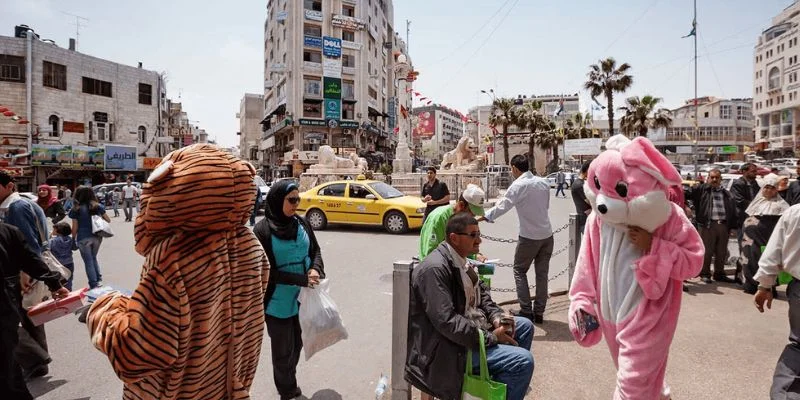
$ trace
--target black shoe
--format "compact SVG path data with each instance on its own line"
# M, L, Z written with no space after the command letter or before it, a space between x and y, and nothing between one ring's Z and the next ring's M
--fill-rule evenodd
M290 400L295 399L303 395L300 388L298 386L291 394L285 395L281 395L280 398L282 400Z
M735 280L723 275L724 276L715 276L714 279L715 281L723 283L733 283L737 282Z
M703 277L702 279L701 277L701 281L707 284L712 284L713 282L711 278L707 277Z
M778 298L778 294L777 287L775 286L773 286L771 292L772 290L772 295L774 299L776 299Z
M46 376L49 372L49 368L46 364L42 364L31 369L24 372L23 377L25 381L28 381L38 377Z
M523 317L528 319L532 322L534 322L536 318L533 312L532 311L520 310L512 310L511 313L516 316Z
M537 314L535 314L532 320L534 324L539 324L539 325L543 324L543 315Z
M687 292L688 294L689 290L689 289L687 285L685 284L682 285L683 292Z

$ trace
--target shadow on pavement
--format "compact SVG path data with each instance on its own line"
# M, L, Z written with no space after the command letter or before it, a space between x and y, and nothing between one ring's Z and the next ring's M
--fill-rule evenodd
M34 398L44 395L60 387L67 383L67 381L62 379L56 380L51 380L51 377L43 377L45 378L36 379L28 383L28 387L30 392Z
M299 398L305 400L343 400L342 396L337 392L331 389L323 389L313 394L311 398L309 398L304 395Z
M567 323L561 321L549 320L545 319L544 325L536 325L535 332L534 341L564 342L575 341L570 331ZM538 334L544 331L544 335Z
M693 281L685 282L685 283L689 290L685 295L696 296L699 294L709 294L720 295L725 294L718 289L718 283L707 284L700 281L695 282Z

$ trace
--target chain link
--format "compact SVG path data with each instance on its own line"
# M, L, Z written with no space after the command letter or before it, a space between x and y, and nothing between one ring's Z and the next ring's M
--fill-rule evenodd
M516 239L507 239L481 234L481 238L484 239L496 242L505 243L517 243L520 241ZM568 223L553 231L553 235L563 231L569 227L569 223Z
M495 268L513 268L515 264L507 263L494 263ZM568 250L569 246L567 245L551 254L551 258L560 254Z
M489 291L496 292L507 293L516 292L516 288L501 288L491 287ZM564 269L554 276L548 279L548 282L551 282L565 274L569 271L569 265L564 268ZM532 290L535 289L536 285L530 285L528 288Z

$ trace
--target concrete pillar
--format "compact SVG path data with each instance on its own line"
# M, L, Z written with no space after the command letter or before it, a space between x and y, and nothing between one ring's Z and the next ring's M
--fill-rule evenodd
M413 261L398 261L394 262L393 279L392 329L391 387L391 400L411 400L411 388L404 378L404 372L407 350L407 338L408 320L411 286L410 282L413 265Z

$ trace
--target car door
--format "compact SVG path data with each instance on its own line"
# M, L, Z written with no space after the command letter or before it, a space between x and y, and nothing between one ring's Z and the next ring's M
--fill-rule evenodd
M381 201L378 196L369 189L366 185L359 183L349 183L345 205L345 211L353 222L368 224L381 224ZM373 199L368 199L369 194L376 197Z
M346 222L348 218L344 210L345 200L345 195L346 183L332 183L322 187L317 193L319 197L309 205L309 208L315 205L321 209L325 214L328 222Z

